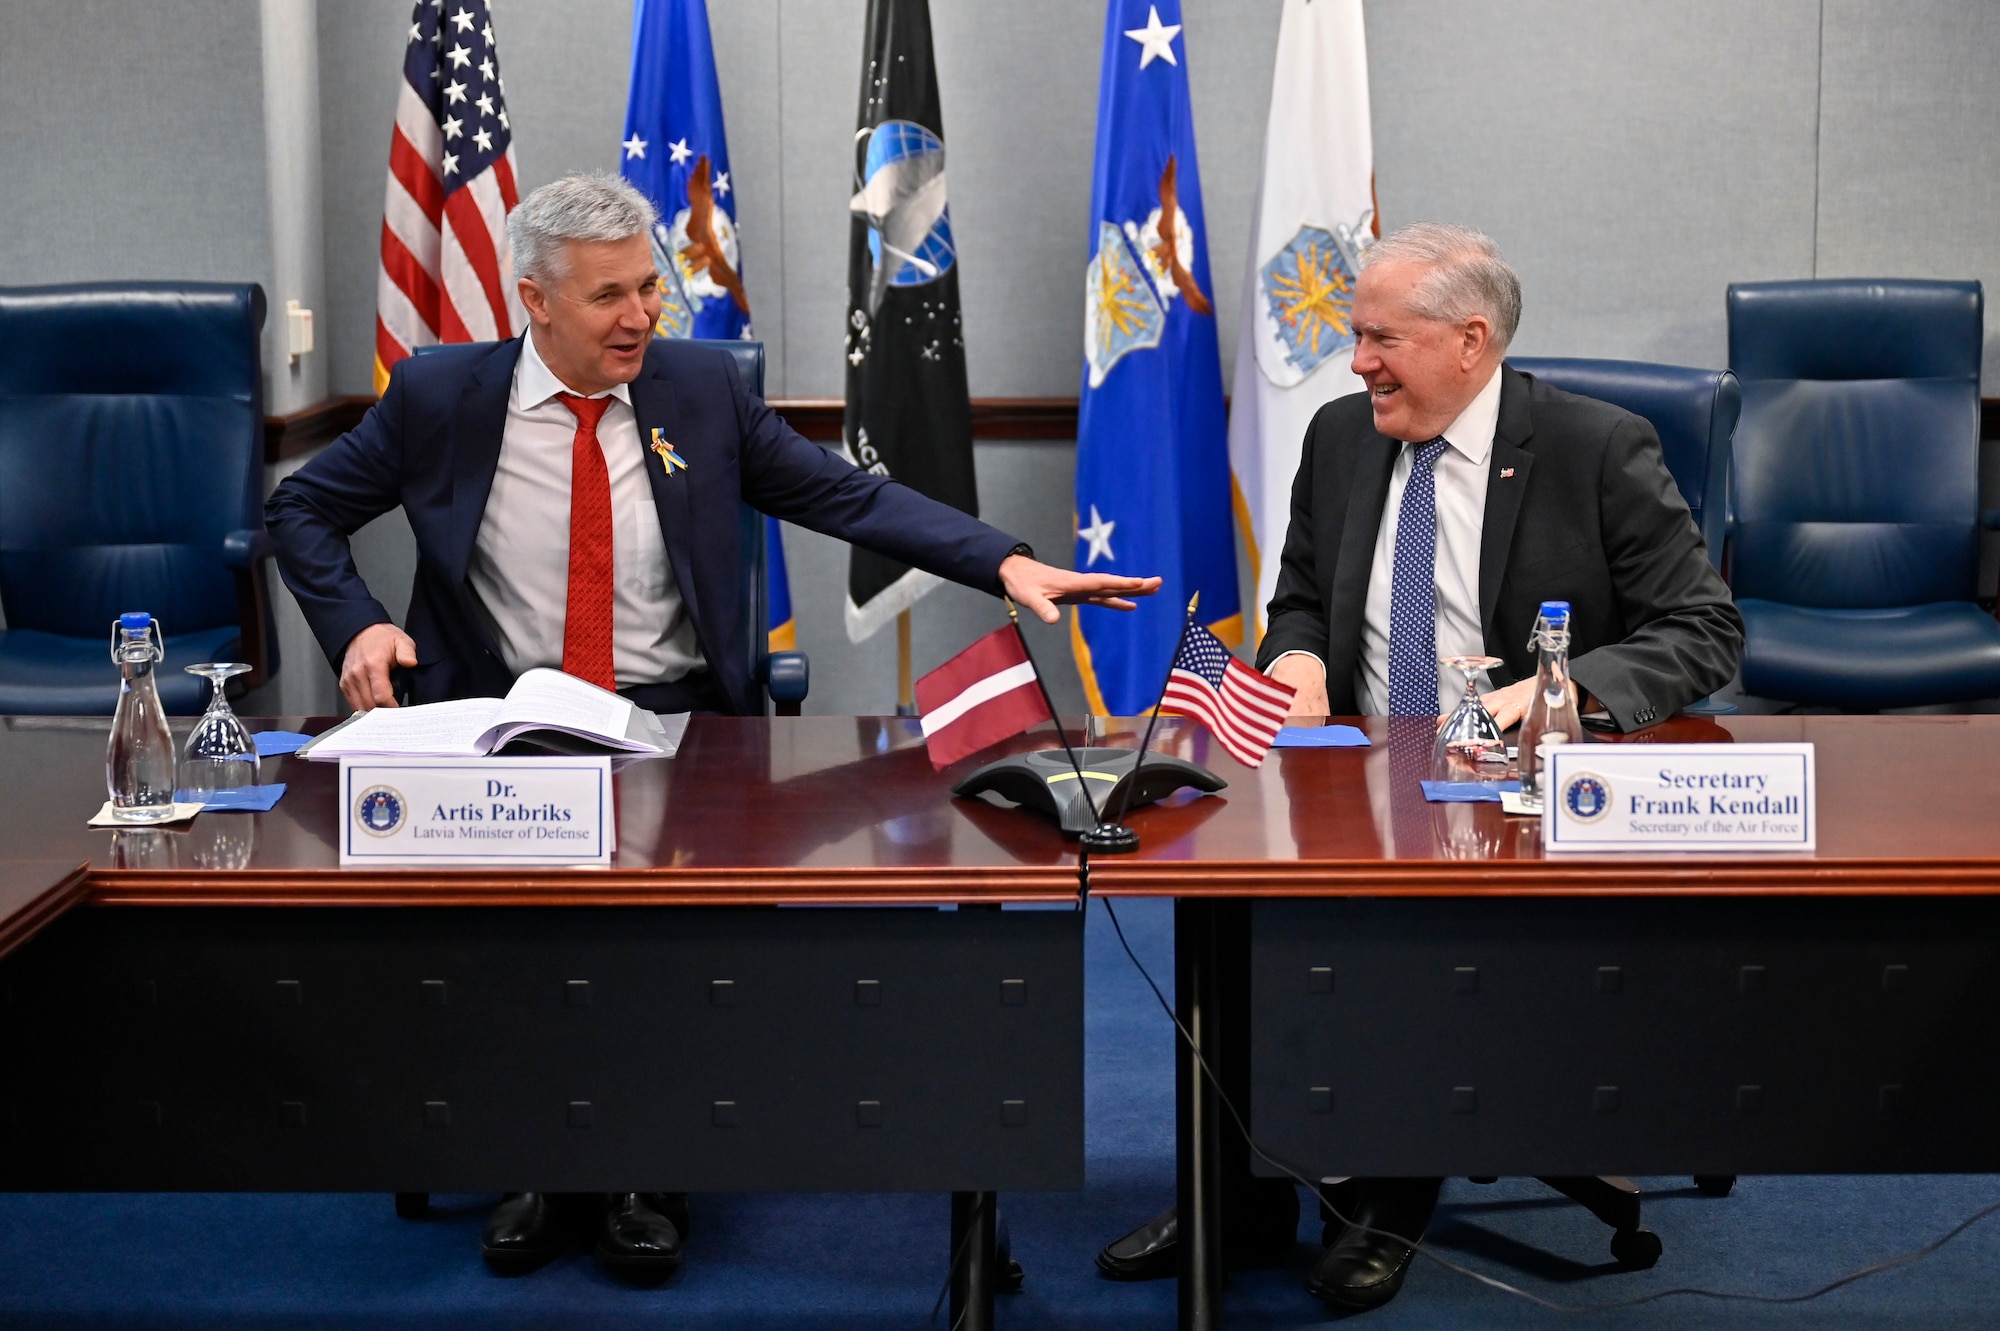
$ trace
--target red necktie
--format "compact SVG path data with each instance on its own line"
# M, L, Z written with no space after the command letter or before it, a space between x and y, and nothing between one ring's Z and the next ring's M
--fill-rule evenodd
M613 520L608 472L597 436L597 427L613 398L584 398L563 392L556 396L577 419L572 458L569 562L562 670L611 691L616 687L613 660Z

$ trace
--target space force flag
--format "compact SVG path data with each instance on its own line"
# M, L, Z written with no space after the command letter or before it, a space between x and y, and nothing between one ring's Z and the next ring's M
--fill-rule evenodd
M1052 718L1017 629L1008 626L983 636L947 662L915 682L914 691L930 759L939 770L971 754Z
M415 0L403 59L389 158L378 268L374 382L378 395L387 389L391 368L419 346L510 338L527 327L518 295L504 219L519 202L509 119L502 90L493 27L485 0L460 0L449 11L426 0Z
M1084 308L1085 336L1076 478L1077 570L1164 577L1160 592L1129 613L1083 605L1073 613L1072 643L1089 705L1098 714L1135 715L1154 704L1162 667L1174 653L1189 598L1198 593L1205 623L1229 645L1240 640L1241 622L1229 498L1225 414L1179 0L1109 0L1102 59Z
M894 478L930 497L977 516L971 426L955 247L948 211L942 119L927 0L869 0L853 165L843 437L850 457L862 469ZM851 641L863 641L939 584L938 578L858 547L851 549L846 624Z
M651 238L655 262L660 272L662 305L656 331L667 338L749 339L751 307L743 283L725 127L705 0L637 0L634 9L631 78L622 145L621 174L652 201L659 216Z
M1327 401L1364 388L1350 369L1354 338L1349 318L1360 253L1379 231L1373 199L1370 109L1362 0L1283 0L1258 200L1254 210L1234 378L1228 443L1238 517L1255 577L1256 636L1261 637L1263 611L1274 591L1303 437L1316 410Z
M621 174L653 203L659 217L650 239L661 282L661 309L655 333L667 337L730 340L751 340L751 308L744 282L724 118L705 0L637 0L634 9L630 90L621 146ZM792 650L797 645L779 522L765 518L768 650Z

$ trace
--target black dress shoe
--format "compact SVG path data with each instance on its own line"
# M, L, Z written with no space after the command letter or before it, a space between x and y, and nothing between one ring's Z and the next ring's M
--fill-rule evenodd
M1177 1246L1178 1234L1177 1209L1169 1208L1103 1248L1096 1256L1097 1269L1107 1278L1122 1281L1146 1281L1173 1277L1177 1271Z
M1289 1179L1256 1179L1246 1197L1247 1216L1240 1225L1227 1227L1223 1236L1224 1258L1231 1262L1266 1260L1275 1257L1288 1257L1295 1248L1299 1216L1297 1192ZM1178 1232L1177 1209L1171 1207L1100 1250L1095 1265L1108 1278L1126 1281L1145 1281L1173 1277L1178 1270Z
M507 1194L489 1216L481 1241L482 1258L497 1275L521 1275L535 1270L561 1253L566 1247L572 1228L558 1198L551 1194L528 1192Z
M1421 1238L1436 1204L1440 1181L1433 1179L1378 1179L1360 1181L1359 1198L1349 1218L1354 1221L1316 1263L1307 1281L1308 1291L1334 1306L1350 1310L1367 1310L1387 1304L1401 1289L1414 1254L1414 1246Z
M688 1219L685 1194L627 1193L612 1195L596 1247L596 1255L603 1268L635 1284L657 1284L672 1276L683 1261L683 1231Z

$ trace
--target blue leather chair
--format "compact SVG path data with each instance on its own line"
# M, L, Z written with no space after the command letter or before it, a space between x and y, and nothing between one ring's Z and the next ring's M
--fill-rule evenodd
M1710 563L1720 571L1724 564L1732 438L1742 405L1737 378L1729 371L1605 359L1509 357L1508 364L1562 390L1612 403L1649 420L1659 437L1666 463L1706 544ZM1704 715L1730 714L1738 710L1734 705L1709 698L1690 704L1684 711Z
M1974 602L1981 521L1978 496L1979 393L1983 295L1978 282L1845 279L1734 284L1727 291L1730 362L1744 389L1731 478L1731 581L1748 630L1741 679L1748 694L1862 711L2000 697L2000 625Z
M120 678L108 655L112 621L123 611L149 610L165 629L166 661L157 674L162 701L171 713L196 714L206 706L208 685L180 667L210 660L243 660L255 667L245 684L261 683L275 672L278 658L263 564L271 551L261 518L264 437L259 349L266 299L258 286L155 282L0 288L0 604L7 626L0 634L0 714L111 714Z
M765 516L747 504L742 507L742 548L747 554L741 593L745 596L745 622L752 626L748 643L751 677L763 684L778 715L798 715L809 690L809 660L805 653L794 651L771 652L762 626L768 625ZM753 393L763 397L765 354L763 343L725 340L696 340L694 344L726 352L734 358L740 375ZM439 348L422 346L413 353L421 355Z
M1541 357L1509 357L1507 364L1565 391L1611 403L1646 419L1658 433L1666 463L1706 543L1711 564L1720 570L1723 566L1728 505L1727 491L1732 439L1743 401L1736 376L1728 371L1618 360Z

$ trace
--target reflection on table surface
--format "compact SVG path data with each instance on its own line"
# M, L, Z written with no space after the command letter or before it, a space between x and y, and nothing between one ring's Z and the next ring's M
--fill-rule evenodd
M914 718L695 718L678 757L630 764L615 775L619 846L613 875L819 874L990 875L1030 896L1055 896L1074 888L1075 847L1044 820L987 798L954 800L950 787L986 759L1056 745L1049 726L939 773L931 767ZM1425 804L1417 783L1428 773L1432 721L1351 717L1374 741L1368 749L1278 749L1256 771L1237 765L1197 722L1162 717L1154 747L1208 767L1229 783L1217 796L1180 795L1127 816L1145 843L1136 856L1093 861L1094 890L1192 891L1214 866L1254 866L1279 891L1286 871L1331 866L1383 875L1518 866L1542 877L1604 872L1605 859L1541 863L1540 826L1488 804ZM1819 809L1818 856L1620 856L1620 865L1758 864L1896 861L1925 865L1991 860L2000 875L2000 835L1982 774L2000 739L2000 716L1679 718L1631 736L1593 737L1616 743L1806 741L1816 744ZM109 718L0 717L0 778L9 810L6 858L89 859L94 874L393 873L337 870L337 766L288 757L265 760L264 780L288 783L287 796L268 814L210 813L175 828L101 831L83 825L103 800L103 753ZM1144 721L1068 721L1075 742L1136 747ZM246 718L252 729L324 730L329 719Z

